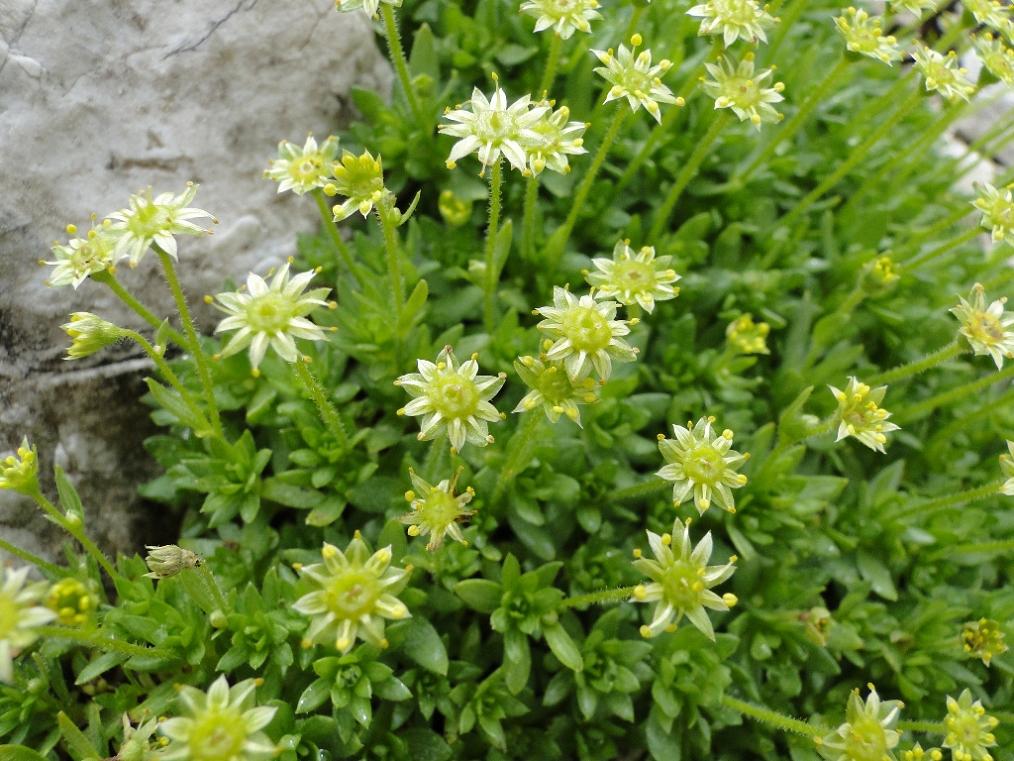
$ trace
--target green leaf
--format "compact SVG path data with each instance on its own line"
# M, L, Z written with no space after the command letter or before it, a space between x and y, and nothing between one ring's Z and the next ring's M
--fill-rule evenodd
M455 584L454 591L470 608L482 613L491 613L499 607L502 596L502 589L499 584L485 579L466 579Z
M431 730L420 727L416 727L405 730L399 730L398 734L408 745L411 758L415 761L450 761L455 753L443 738Z
M518 694L526 685L530 676L531 666L531 655L528 637L517 629L509 629L504 635L504 660L503 665L506 685L512 694Z
M330 693L331 685L328 681L322 678L314 681L305 689L299 698L295 710L297 714L310 713L324 703L328 698Z
M553 653L567 668L578 672L582 670L584 665L582 656L580 651L570 636L561 624L556 623L548 626L543 625L543 634L546 641Z
M75 488L62 468L58 464L54 468L54 474L60 503L63 507L68 515L73 515L84 521L84 512L82 502Z
M62 738L70 756L75 761L85 761L85 759L96 759L101 758L103 754L96 750L88 739L62 710L57 715L58 724Z
M263 481L261 492L262 499L273 501L286 506L301 509L309 509L319 506L324 500L324 495L316 490L307 489L285 483L274 477L269 477Z
M439 59L435 37L429 25L424 23L412 34L413 41L409 61L409 66L413 73L425 75L438 82L440 78Z
M857 567L862 577L869 582L873 591L887 600L895 601L899 598L889 570L884 563L869 553L860 551L857 556Z
M448 671L448 656L444 644L435 628L427 620L420 618L411 618L408 624L404 646L404 652L413 660L421 666L437 674L446 675Z
M24 746L18 745L2 745L0 748L0 761L49 761L44 756L33 750Z

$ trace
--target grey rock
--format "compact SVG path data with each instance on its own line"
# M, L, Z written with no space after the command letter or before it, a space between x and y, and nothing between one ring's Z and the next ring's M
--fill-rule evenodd
M102 287L87 281L77 290L46 287L47 268L36 267L69 222L86 231L90 213L102 215L126 205L128 195L150 185L157 192L180 192L188 179L202 184L195 203L221 219L213 237L181 239L180 275L205 331L213 327L213 315L199 302L202 295L294 253L296 233L314 229L318 216L311 200L277 192L262 174L282 138L300 142L310 130L322 138L349 116L348 94L353 87L388 90L391 76L364 13L335 13L333 0L0 0L0 231L0 450L16 446L24 434L37 444L45 472L57 459L82 491L92 533L109 551L133 551L144 543L166 538L151 512L139 512L135 486L155 472L139 443L153 429L139 400L146 360L123 346L99 354L100 362L66 363L61 358L68 340L59 328L69 312L87 309L131 328L141 324ZM31 505L9 493L0 493L0 534L48 556L57 556L61 539ZM169 315L171 302L151 255L134 271L121 268L121 279L158 314Z

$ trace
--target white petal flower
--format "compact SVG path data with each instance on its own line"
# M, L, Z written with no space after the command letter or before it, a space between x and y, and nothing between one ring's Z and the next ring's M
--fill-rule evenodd
M980 189L980 194L972 204L982 213L981 226L991 230L993 242L1008 240L1008 237L1014 230L1014 183L1003 188L997 188L988 183L984 183Z
M310 619L304 643L325 643L344 653L350 652L357 638L382 648L387 647L387 641L384 637L385 620L400 620L410 617L409 609L395 596L409 583L410 570L391 566L392 554L390 546L371 552L358 530L344 552L329 543L322 543L322 563L299 567L299 574L317 588L298 599L292 608Z
M249 273L245 290L216 294L216 307L228 315L216 328L215 333L236 331L221 352L221 356L230 356L250 346L250 362L256 374L269 346L287 362L296 362L299 358L294 339L325 340L324 330L305 318L319 306L334 306L325 299L330 289L322 287L303 292L315 273L310 271L290 277L288 262L275 273L270 284L254 273Z
M851 435L868 447L881 453L885 452L884 446L887 441L886 434L900 428L895 424L887 421L891 413L879 406L883 400L887 390L887 385L872 388L861 382L854 376L849 378L849 382L844 391L832 386L828 387L838 403L836 414L838 425L836 442Z
M612 49L605 51L591 50L603 65L594 70L611 85L604 103L624 96L633 112L643 106L656 121L661 122L660 102L682 105L681 99L677 98L667 86L662 83L661 78L673 65L666 58L653 65L651 51L646 49L635 56L636 49L642 42L640 35L635 34L631 39L631 49L621 44L615 54Z
M205 219L218 222L209 212L188 206L193 200L198 190L198 184L189 182L185 191L175 196L171 193L163 193L152 198L151 188L130 197L128 208L111 213L106 218L112 222L107 229L118 237L115 257L127 256L131 267L136 266L152 245L157 245L162 251L176 259L177 255L176 235L205 235L211 232L190 220Z
M488 423L501 421L501 415L490 402L503 386L506 376L502 373L496 376L478 375L477 354L464 363L458 363L450 346L446 346L438 355L435 363L418 359L419 372L403 375L396 380L395 384L405 389L414 399L398 411L398 415L421 416L419 440L431 440L446 434L453 450L461 451L467 442L482 447L492 442L493 438L488 431Z
M42 263L55 267L47 281L47 284L54 287L70 285L75 289L90 276L108 270L124 255L117 251L118 236L109 230L111 222L107 220L100 224L91 228L84 238L72 238L66 245L54 244L51 249L55 257L54 261L46 261ZM70 224L68 231L73 235L77 228Z
M1014 49L1005 45L1003 41L989 33L985 33L980 36L973 36L973 43L983 64L991 75L1009 86L1014 86Z
M548 114L533 124L531 130L537 137L526 147L529 167L533 175L539 175L546 168L561 174L568 174L570 169L568 156L583 154L587 152L583 145L583 134L589 125L583 122L569 121L570 110L565 106Z
M571 381L586 377L593 369L602 381L607 381L611 373L612 361L628 362L636 359L637 351L622 338L630 333L629 325L637 321L615 320L618 303L611 301L598 302L590 293L577 298L564 288L554 287L552 305L534 310L544 318L537 326L553 343L544 354L550 362L563 362Z
M590 21L603 18L596 9L600 7L598 0L526 0L520 7L521 12L536 17L535 33L551 29L563 39L569 39L577 30L588 34L591 30Z
M45 593L47 585L44 581L26 584L29 568L25 566L17 569L2 568L2 584L0 584L0 683L11 683L13 676L13 659L24 649L36 641L37 635L35 629L54 620L58 616L55 612L37 604Z
M877 59L889 65L903 57L895 37L883 35L880 18L870 16L865 10L849 7L839 16L834 19L836 25L844 37L848 50Z
M515 370L524 382L530 389L514 409L514 413L530 412L541 406L548 419L555 424L563 414L580 427L581 422L579 405L592 404L598 401L599 383L588 377L573 380L569 376L562 362L550 362L541 357L521 356L514 364ZM552 347L552 341L546 341L547 349Z
M930 48L918 42L911 55L925 79L925 90L936 91L948 100L963 99L967 101L975 91L975 85L967 79L965 69L958 66L956 53L952 50L945 55Z
M685 616L708 638L714 640L714 630L706 609L726 611L736 604L736 597L730 593L720 596L710 589L732 577L735 570L735 555L724 565L707 565L712 553L713 542L709 531L695 547L690 538L690 519L684 524L678 517L674 522L671 535L647 532L649 544L655 559L643 558L639 550L635 551L634 567L650 578L650 583L637 585L633 591L632 602L656 603L651 623L641 627L640 632L646 638L653 637L664 631L675 631L677 623Z
M709 0L692 7L687 11L688 15L703 18L699 31L700 36L722 34L725 47L730 46L739 39L752 43L758 41L767 42L765 28L772 26L779 21L767 12L766 6L762 6L755 0Z
M718 434L712 427L715 417L702 417L695 425L691 420L686 427L673 425L674 439L668 439L659 434L659 449L666 463L656 474L661 478L674 482L673 503L677 506L693 497L696 508L701 515L714 503L728 512L735 513L735 500L731 490L740 488L747 483L747 477L737 472L739 467L749 459L749 454L743 454L731 449L734 433L727 429Z
M298 195L302 195L315 189L324 187L331 176L331 168L337 157L339 142L337 137L329 136L319 147L315 138L310 134L302 147L285 140L280 142L278 152L279 158L273 160L264 176L278 182L278 194L290 190Z
M530 95L523 96L512 104L508 104L506 94L498 85L489 99L476 87L469 102L445 111L444 118L453 123L440 125L439 132L460 139L452 148L447 161L448 168L453 168L458 160L475 152L485 171L504 155L513 168L521 172L526 172L528 148L538 144L541 139L532 127L550 110L547 105L533 104Z
M158 757L167 761L265 761L275 756L278 750L263 730L271 721L277 709L269 706L255 707L254 694L258 680L248 679L230 687L225 676L220 675L206 693L192 686L181 686L178 697L183 716L171 718L159 723L158 731L170 741Z
M335 0L336 4L336 9L340 12L349 12L361 9L371 18L377 17L381 2L389 5L395 8L401 8L403 0Z
M672 285L682 278L669 265L671 261L671 256L656 257L654 247L645 246L634 253L627 240L615 244L612 259L596 258L591 261L597 271L587 274L586 281L595 288L595 297L613 299L626 306L637 304L647 312L652 313L656 301L673 300L679 293L679 286Z
M1001 487L1001 492L1006 496L1014 496L1014 441L1008 440L1007 442L1008 452L999 457L1001 472L1005 480Z
M785 100L781 94L784 89L783 83L777 81L770 87L763 86L773 73L772 67L755 73L754 55L748 52L737 65L724 56L718 64L704 64L712 79L703 81L704 92L715 98L715 109L730 108L742 122L748 120L758 129L764 122L780 122L784 116L771 105Z
M853 761L857 758L877 759L881 761L895 761L896 757L891 751L899 744L900 734L896 728L902 706L900 700L882 701L871 683L869 695L864 703L857 688L850 696L846 711L846 722L824 737L818 747L819 752L826 758L835 761Z
M426 549L431 551L439 549L446 535L465 545L469 545L461 530L460 523L476 512L466 508L474 496L476 491L469 486L461 495L455 495L456 483L462 472L460 468L452 477L433 485L423 479L410 468L409 475L414 489L405 492L405 498L410 504L411 512L399 517L400 522L408 525L407 533L411 536L430 536Z
M976 283L967 301L959 296L959 304L950 310L961 322L960 333L967 341L975 355L989 355L994 361L998 369L1002 368L1004 358L1014 358L1014 312L1004 310L1006 298L995 299L987 307L983 285Z

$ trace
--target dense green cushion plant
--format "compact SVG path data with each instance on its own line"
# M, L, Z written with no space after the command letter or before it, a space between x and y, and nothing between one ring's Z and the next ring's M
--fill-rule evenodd
M372 13L388 45L397 77L392 103L363 90L353 96L362 118L337 136L281 145L265 176L320 208L322 232L300 238L297 258L210 299L225 316L212 337L198 331L175 272L189 254L178 236L204 234L209 213L191 206L197 192L134 195L127 206L54 250L52 286L110 287L151 329L127 330L84 311L66 323L74 359L128 339L153 361L147 401L162 432L146 443L164 473L141 488L144 497L180 510L181 536L147 555L110 559L88 538L82 501L59 469L55 505L40 487L35 452L27 442L0 466L0 486L29 496L76 541L55 564L0 539L0 547L37 568L43 580L6 570L0 596L0 759L244 759L782 759L987 761L1014 753L1011 629L1014 471L1012 364L1014 316L1004 308L1014 211L1008 176L969 190L968 175L1009 141L1012 121L1006 113L962 156L943 155L940 137L1014 81L1011 7L993 2L890 1L883 16L828 1L597 4L593 1L339 2L338 10ZM115 264L143 265L155 253L178 311L166 320L135 300ZM974 48L985 65L976 82L958 63Z

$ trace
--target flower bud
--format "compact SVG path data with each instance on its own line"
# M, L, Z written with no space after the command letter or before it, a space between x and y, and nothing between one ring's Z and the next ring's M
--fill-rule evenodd
M125 335L125 331L113 324L91 313L85 312L76 312L70 315L70 321L60 327L73 339L66 358L69 360L87 357L116 342Z
M145 560L150 572L144 576L151 578L160 579L175 576L185 569L198 567L202 560L194 553L175 545L165 545L163 546L146 546L149 552Z
M27 438L24 438L16 453L0 460L0 489L8 489L25 494L32 494L38 491L38 466L36 449L29 446Z

